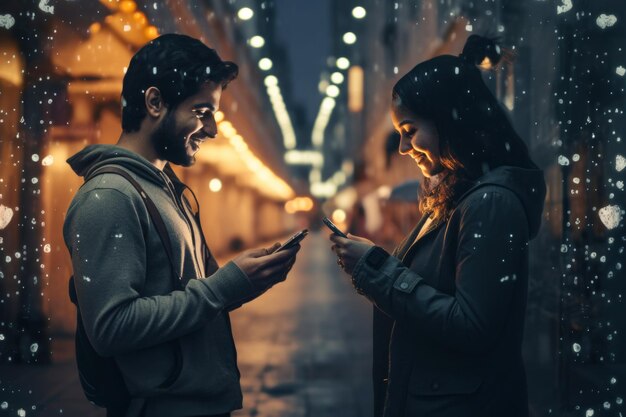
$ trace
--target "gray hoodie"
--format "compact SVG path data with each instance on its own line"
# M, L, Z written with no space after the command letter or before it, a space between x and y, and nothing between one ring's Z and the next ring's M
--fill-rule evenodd
M186 186L179 181L167 165L164 173L139 155L119 147L107 145L94 145L85 148L67 161L78 175L83 176L102 166L113 164L131 173L158 208L170 235L176 272L183 280L185 290L178 290L170 262L144 202L133 186L124 178L115 174L102 174L92 179L77 192L69 207L64 225L64 239L71 255L77 295L86 332L96 351L104 356L114 356L133 399L127 416L137 415L145 404L145 416L182 416L225 413L242 407L242 399L234 345L227 308L254 294L254 288L245 274L232 261L220 268L213 261L205 268L203 257L202 236L185 195Z

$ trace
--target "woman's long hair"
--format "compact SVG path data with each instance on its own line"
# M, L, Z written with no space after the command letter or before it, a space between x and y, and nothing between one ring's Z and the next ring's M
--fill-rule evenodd
M422 212L433 212L435 218L448 217L455 205L455 201L474 184L476 180L489 171L500 166L514 166L526 168L536 168L529 155L526 145L515 131L505 111L483 81L478 65L495 67L503 56L502 51L493 39L472 35L468 39L460 56L442 55L419 64L397 82L393 88L392 99L396 105L401 105L416 115L433 121L438 132L441 162L445 169L436 182L428 178L422 184L420 207Z

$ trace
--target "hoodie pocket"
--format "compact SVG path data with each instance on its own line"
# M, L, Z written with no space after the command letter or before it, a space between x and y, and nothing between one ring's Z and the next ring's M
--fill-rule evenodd
M183 367L183 358L181 345L179 340L174 340L171 344L174 350L174 363L171 371L167 379L163 383L158 386L158 389L166 390L172 386L176 380L180 377Z
M180 379L183 367L183 361L180 341L176 340L171 342L133 352L128 354L115 357L130 392L133 397L147 397L159 394L168 390L176 381Z

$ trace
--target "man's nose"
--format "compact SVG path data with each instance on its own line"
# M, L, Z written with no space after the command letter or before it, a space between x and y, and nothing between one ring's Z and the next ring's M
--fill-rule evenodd
M202 129L205 134L211 138L215 138L217 135L217 128L216 124L214 120L204 123Z

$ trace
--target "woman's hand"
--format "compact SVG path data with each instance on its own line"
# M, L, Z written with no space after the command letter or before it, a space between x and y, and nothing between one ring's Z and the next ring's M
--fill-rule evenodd
M331 248L338 258L337 264L347 273L351 275L358 261L371 247L376 245L368 239L349 234L347 239L331 233L330 240L334 243Z

